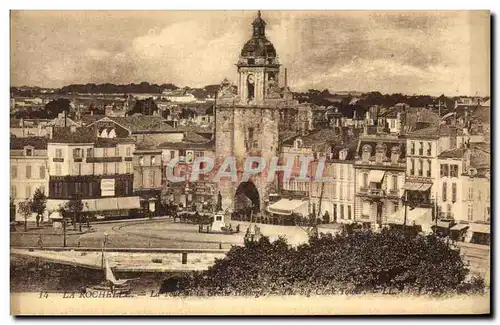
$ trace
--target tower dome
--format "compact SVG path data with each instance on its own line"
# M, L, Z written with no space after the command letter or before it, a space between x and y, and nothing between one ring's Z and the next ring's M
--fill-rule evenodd
M253 32L252 37L246 42L241 51L238 66L252 66L278 65L277 54L274 45L265 37L265 29L266 23L262 18L259 10L256 19L252 22Z

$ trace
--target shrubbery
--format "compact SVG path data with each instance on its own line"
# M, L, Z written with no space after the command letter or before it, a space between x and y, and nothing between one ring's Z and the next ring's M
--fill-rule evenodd
M416 236L396 230L385 230L380 233L366 231L334 236L326 235L310 239L309 243L295 248L288 245L285 239L281 238L271 243L265 236L257 242L246 242L244 247L233 247L223 259L218 260L209 270L171 279L165 281L160 291L183 295L212 295L323 294L382 292L441 293L482 291L484 287L481 279L466 284L465 279L468 272L457 250L451 248L440 239L434 236Z

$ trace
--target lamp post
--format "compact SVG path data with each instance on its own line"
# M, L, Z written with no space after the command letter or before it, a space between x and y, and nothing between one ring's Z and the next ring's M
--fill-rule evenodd
M63 232L63 247L66 247L66 220L63 214L62 218Z
M101 264L101 268L104 269L104 254L107 241L108 237L108 233L105 232L104 234L104 238L102 246L102 251Z

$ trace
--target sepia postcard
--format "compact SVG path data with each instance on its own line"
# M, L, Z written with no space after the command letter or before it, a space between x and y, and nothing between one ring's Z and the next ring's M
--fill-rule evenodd
M490 314L491 176L490 11L29 11L10 11L10 277L11 315L424 315Z

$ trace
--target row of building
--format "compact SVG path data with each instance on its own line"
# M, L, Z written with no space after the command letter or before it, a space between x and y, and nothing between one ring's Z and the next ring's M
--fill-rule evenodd
M479 134L473 137L468 128L447 124L430 125L424 122L417 122L412 130L403 134L403 126L392 128L387 132L370 132L369 127L357 128L345 126L325 128L295 135L283 140L279 154L284 160L301 156L325 157L327 162L324 175L335 180L327 183L296 181L294 176L287 182L278 180L274 196L307 202L309 211L314 204L318 216L323 216L328 210L328 222L351 222L384 223L403 211L406 204L411 205L408 219L413 219L419 208L431 208L443 219L490 222L490 147ZM162 202L174 202L190 208L196 205L197 209L213 203L217 185L206 182L188 183L169 183L166 179L167 167L171 159L184 158L185 164L180 164L178 169L187 168L197 156L215 157L215 143L212 130L206 130L172 127L159 116L136 116L120 118L104 117L82 126L72 121L66 123L66 127L57 119L49 123L43 136L11 136L11 194L16 203L32 196L37 187L43 189L49 198L49 211L77 194L91 205L90 210L112 214L121 210L140 209L139 202L154 198ZM391 124L391 118L381 118L376 121ZM372 123L368 115L366 124ZM295 171L300 168L298 159ZM402 125L400 117L396 125Z

